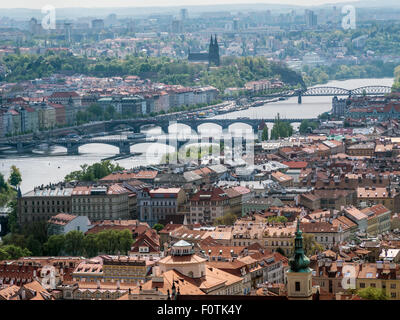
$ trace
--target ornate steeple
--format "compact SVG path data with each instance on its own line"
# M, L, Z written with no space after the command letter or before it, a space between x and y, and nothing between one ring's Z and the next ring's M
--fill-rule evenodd
M310 262L310 261L308 257L306 257L304 252L303 245L303 241L302 232L300 229L300 219L298 219L297 222L297 227L295 241L295 250L294 255L289 261L290 268L289 272L309 272L312 270L309 268Z

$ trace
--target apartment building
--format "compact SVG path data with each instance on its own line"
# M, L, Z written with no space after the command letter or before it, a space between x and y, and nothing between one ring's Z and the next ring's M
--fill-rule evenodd
M186 194L182 188L162 188L154 189L144 188L137 191L137 209L140 220L146 222L151 226L159 222L164 222L169 219L173 219L173 216L179 215L179 207L186 202ZM183 222L183 215L182 220Z
M229 212L231 212L231 208L229 204L230 199L225 191L221 188L212 187L209 189L204 189L200 190L190 197L190 212L186 213L186 218L188 223L212 223L216 219L223 216Z
M71 213L72 207L72 201L71 197L73 189L74 188L61 186L44 186L34 188L34 190L27 192L17 199L18 203L18 215L19 223L22 225L33 222L40 221L47 221L52 217L62 212L67 213Z
M114 184L107 186L78 186L74 188L71 193L71 213L75 215L86 216L92 221L101 220L105 220L130 219L129 203L129 197L130 191L119 184Z

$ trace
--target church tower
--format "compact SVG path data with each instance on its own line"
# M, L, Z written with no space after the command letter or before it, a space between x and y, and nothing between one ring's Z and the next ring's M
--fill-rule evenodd
M212 34L211 36L209 48L209 65L214 65L218 66L220 65L219 48L216 35L215 36L215 40L213 40Z
M209 47L209 59L210 61L213 54L214 50L214 44L212 35L211 35Z
M289 261L290 268L287 272L287 289L288 299L293 300L312 300L312 269L309 268L310 261L308 257L305 256L303 246L303 241L302 232L300 229L300 220L298 220L295 241L295 250L294 255Z
M215 53L215 60L214 62L216 66L219 66L220 64L219 47L217 40L217 36L215 35L214 47Z

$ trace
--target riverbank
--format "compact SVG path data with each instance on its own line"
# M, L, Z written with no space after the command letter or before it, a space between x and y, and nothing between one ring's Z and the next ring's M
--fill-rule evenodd
M4 155L0 162L0 172L9 177L9 167L14 164L21 170L23 180L21 188L23 192L27 192L35 186L40 184L53 183L63 180L66 174L79 169L82 164L92 164L108 157L113 157L119 153L119 149L115 146L99 144L82 145L79 150L80 155L68 156L64 148L53 148L49 154L37 155L22 155L12 154ZM315 118L320 114L330 110L332 97L304 97L301 106L297 102L297 96L283 101L268 102L260 106L250 107L244 110L231 112L214 116L213 119L223 118L236 119L242 117L254 119L273 118L279 113L281 118ZM135 156L115 161L123 167L129 168L159 163L165 153L175 152L174 148L158 143L143 143L131 147L131 152L143 153L139 156ZM394 78L373 79L355 79L343 81L331 81L326 85L344 88L348 90L370 85L383 85L392 86ZM239 122L231 125L231 130L240 130L248 125ZM198 129L208 131L216 128L216 124L204 124ZM179 132L189 132L191 128L178 123ZM153 128L147 132L158 132L161 128ZM268 128L272 127L273 123L267 123ZM296 123L292 125L296 128L300 124Z

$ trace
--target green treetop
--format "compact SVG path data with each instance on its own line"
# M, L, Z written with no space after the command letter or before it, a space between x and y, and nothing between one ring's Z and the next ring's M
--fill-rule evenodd
M14 165L12 165L11 168L11 173L8 181L12 186L17 187L21 182L22 181L22 177L19 169Z

